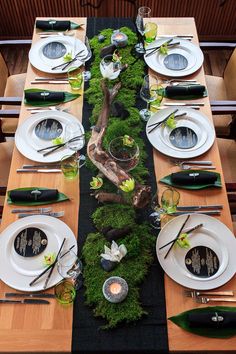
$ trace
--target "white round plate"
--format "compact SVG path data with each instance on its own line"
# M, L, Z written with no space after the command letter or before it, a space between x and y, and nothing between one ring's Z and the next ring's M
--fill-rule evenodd
M172 70L167 68L164 64L164 60L166 55L161 54L158 50L150 56L144 55L144 59L147 65L156 72L163 75L167 76L176 77L180 77L189 75L195 72L202 66L204 58L203 54L200 48L189 41L177 38L173 40L181 43L176 46L168 48L168 54L180 54L184 56L187 60L188 64L186 68L182 70ZM168 40L168 38L164 38L166 39L161 39L157 40L149 45L146 49L154 48L160 45Z
M203 114L195 110L190 108L180 107L171 107L159 111L151 116L147 123L146 128L146 133L149 140L153 147L162 153L168 156L182 159L196 157L206 152L213 145L215 138L215 130L213 125L211 121ZM185 149L179 148L173 145L170 140L170 134L172 130L171 128L161 125L154 130L150 133L148 133L152 127L148 128L148 126L161 121L175 110L177 108L179 108L177 114L187 113L185 117L176 118L176 127L188 127L192 129L196 134L198 139L197 143L194 147Z
M22 124L18 126L15 135L15 143L18 150L26 157L36 162L49 163L53 162L60 161L63 156L70 155L73 153L72 150L68 149L66 146L53 153L49 155L44 157L43 153L47 151L41 152L36 151L48 146L52 145L51 141L44 140L39 138L35 133L35 128L39 122L49 118L54 119L60 122L63 129L61 136L64 139L65 128L66 124L71 123L76 123L80 125L81 135L84 134L84 129L82 125L77 118L72 115L65 112L57 111L48 111L46 112L41 112L28 117ZM85 141L83 136L81 139L81 149L84 145Z
M71 54L72 58L78 53L83 50L82 57L80 58L87 57L88 51L85 45L81 40L68 36L54 36L48 38L42 39L36 42L31 48L29 52L29 60L32 65L37 69L43 72L48 73L64 73L68 70L63 70L60 68L52 70L52 68L63 63L63 57L55 59L51 59L47 57L43 54L43 50L46 45L53 42L58 42L62 44L66 47L66 51L65 55L67 54ZM78 67L82 65L82 62L79 60L77 60L70 65Z
M18 220L9 225L0 235L0 279L9 286L20 291L42 291L48 272L43 276L33 285L29 287L29 283L46 268L43 264L43 256L52 253L57 254L65 236L66 240L63 249L64 251L74 245L75 245L74 250L76 254L77 250L77 241L72 231L64 222L53 217L42 215L35 216L30 216ZM20 231L30 227L35 227L41 229L46 235L48 239L48 244L44 251L39 255L32 257L23 257L17 254L14 248L14 242L15 238ZM47 289L58 283L62 278L55 267L48 284Z
M169 245L160 250L159 248L173 239L174 239L187 216L188 215L183 215L176 217L165 225L157 237L156 249L158 261L168 276L178 283L189 288L203 290L213 289L223 285L233 277L236 271L235 254L236 240L232 232L220 221L210 216L199 214L192 214L189 219L184 230L191 228L199 224L203 223L203 227L198 229L189 235L190 248L186 249L180 247L176 245L172 248L165 260L164 258L170 246ZM191 247L202 246L208 247L214 251L218 257L220 266L217 272L213 275L206 278L202 278L194 275L189 271L185 265L185 257Z

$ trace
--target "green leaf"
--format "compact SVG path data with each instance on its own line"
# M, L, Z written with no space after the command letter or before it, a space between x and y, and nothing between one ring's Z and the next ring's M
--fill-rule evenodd
M166 176L159 180L163 183L174 187L175 187L183 189L196 190L203 189L211 187L215 187L220 188L222 187L220 174L216 172L211 172L217 175L217 180L212 184L201 184L195 185L197 184L191 185L178 185L172 182L171 179L171 174ZM191 171L189 170L187 171L182 171L182 173L188 173ZM197 173L202 172L203 171L195 170L193 171Z
M76 29L80 28L85 24L78 24L74 22L71 21L70 28L71 29Z
M213 316L216 312L236 312L236 307L214 306L216 307L207 307L195 309L190 310L179 314L180 315L170 317L169 320L170 320L177 325L183 329L189 332L202 336L213 338L229 338L235 335L236 333L236 327L232 328L223 328L219 329L202 327L203 328L195 327L191 327L189 326L188 315L192 313L205 313L212 312Z
M27 106L27 104L34 106L45 107L58 104L63 102L64 103L77 99L79 96L80 98L80 94L76 94L68 92L63 92L65 93L65 97L63 101L28 101L24 100L24 102ZM44 90L35 88L33 89L26 89L25 92L55 92L57 91L48 90Z
M14 204L12 205L32 206L49 204L54 203L62 202L70 199L64 194L60 192L58 194L58 198L54 200L46 201L39 201L29 202L17 201L13 202L10 197L9 195L12 190L9 190L7 193L7 203L10 205ZM20 188L14 189L14 190L21 191L35 190L36 189L48 190L48 188L38 187L23 187L25 188Z

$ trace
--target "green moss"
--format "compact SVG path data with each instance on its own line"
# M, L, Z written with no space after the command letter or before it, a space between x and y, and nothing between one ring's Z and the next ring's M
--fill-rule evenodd
M129 234L117 241L119 245L123 243L129 251L113 271L108 273L103 270L100 264L100 254L104 252L104 245L110 246L110 244L100 232L90 233L87 237L82 252L84 267L83 273L85 286L86 304L92 307L94 316L103 318L106 323L103 328L112 328L123 322L136 321L146 314L139 300L139 286L144 279L152 262L155 249L155 239L150 233L149 226L145 224L137 224L135 211L133 207L128 205L108 204L97 208L92 216L93 223L99 232L105 227L120 228L129 226L131 230ZM137 40L136 34L124 26L120 30L128 35L128 46L119 49L123 64L128 63L128 68L118 77L122 85L115 100L123 103L130 114L127 119L109 116L108 126L103 141L103 148L107 151L110 140L118 136L129 135L135 139L140 148L140 159L138 165L130 173L138 183L144 184L148 173L145 163L147 156L143 140L140 136L145 124L140 119L139 112L135 105L136 97L139 92L142 83L144 70L144 62L140 60L133 64L136 58L132 55L132 49ZM101 111L103 100L103 94L101 88L100 57L100 49L110 44L110 38L114 29L107 29L101 32L106 38L104 42L100 43L97 36L90 40L90 44L94 54L94 61L91 69L92 77L90 86L84 95L93 108L90 118L91 125L95 125ZM118 306L107 301L103 296L102 287L105 280L112 275L120 276L128 282L129 290L127 298ZM102 190L117 193L117 188L104 177ZM86 165L93 170L95 176L97 172L96 167L88 160ZM106 82L110 88L119 80Z

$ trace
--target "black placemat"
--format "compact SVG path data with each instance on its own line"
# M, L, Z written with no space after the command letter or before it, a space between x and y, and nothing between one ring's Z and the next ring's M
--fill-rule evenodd
M162 353L168 353L168 346L166 320L163 272L156 258L140 290L140 298L143 307L149 314L135 323L122 325L114 329L108 330L101 330L100 327L104 325L104 321L96 318L93 315L92 309L86 306L83 289L79 290L74 305L72 343L72 352L82 354L114 354L119 353L132 354L137 353L141 354ZM81 252L87 234L94 231L90 217L98 205L96 200L90 196L90 189L89 182L94 174L85 168L80 170L80 202L79 225L78 247ZM128 26L135 30L135 27L131 19L92 18L88 18L87 25L87 36L91 38L105 28L112 28L117 29L124 26ZM145 140L148 154L147 164L150 172L150 178L147 183L151 185L154 193L156 182L153 166L152 151L151 145L147 141L145 133L143 133L143 139ZM83 125L86 131L90 129L89 122L89 116L93 108L84 100L83 111ZM137 107L142 108L146 105L140 98L137 92Z

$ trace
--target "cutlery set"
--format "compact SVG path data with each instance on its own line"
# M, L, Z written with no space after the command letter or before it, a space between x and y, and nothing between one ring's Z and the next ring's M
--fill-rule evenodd
M50 216L59 218L60 217L64 216L65 212L63 211L53 212L51 207L47 208L42 208L24 209L14 209L13 208L12 213L17 214L19 219L22 218L29 216L42 215Z
M180 42L177 42L171 43L173 40L173 38L170 39L158 46L157 47L147 48L146 51L147 54L145 54L147 58L148 57L156 53L163 45L167 45L168 48L171 47L175 46L180 44Z
M184 289L183 294L184 296L193 298L194 299L196 303L205 304L206 304L210 302L236 302L236 298L234 298L234 292L230 290L228 291L200 291L188 289Z
M0 304L22 304L49 305L50 303L49 301L44 299L54 299L56 295L49 293L15 293L7 292L4 299L0 299ZM19 299L16 299L14 298L18 298ZM9 299L12 298L13 298L13 299Z

